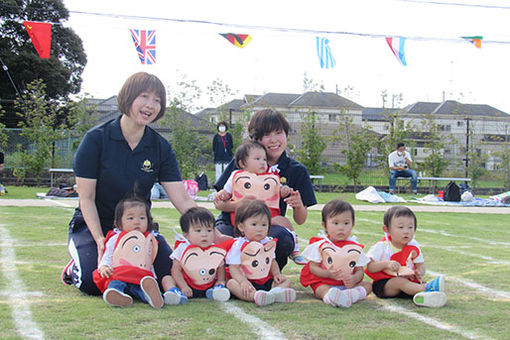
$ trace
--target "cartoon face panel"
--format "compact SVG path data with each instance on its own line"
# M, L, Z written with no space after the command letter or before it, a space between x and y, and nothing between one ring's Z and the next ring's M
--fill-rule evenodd
M251 280L262 279L268 276L275 252L276 247L276 243L273 239L264 245L256 241L251 242L243 248L241 255L241 268L246 277Z
M263 174L259 175L246 171L242 171L237 173L233 180L232 188L233 196L233 200L238 200L247 196L264 201L270 208L279 208L279 200L280 184L278 176L271 174Z
M217 270L223 263L226 252L224 249L216 247L211 247L205 250L199 247L189 247L183 254L181 262L182 266L188 277L192 279L195 284L200 285L206 284L211 282L216 278Z
M140 232L135 230L124 234L118 242L113 255L113 267L124 266L134 266L149 271L151 270L151 266L157 253L158 246L155 238L151 233L146 237Z
M361 253L362 247L353 244L349 244L342 247L337 247L327 242L326 242L320 246L320 251L322 259L322 263L323 267L327 270L336 270L340 269L344 273L352 273L357 264L359 256Z
M401 266L398 271L383 270L385 273L394 276L411 276L415 274L414 272L415 266L413 261L419 254L419 250L417 247L408 245L403 248L400 252L396 253L391 256L391 260L399 262Z

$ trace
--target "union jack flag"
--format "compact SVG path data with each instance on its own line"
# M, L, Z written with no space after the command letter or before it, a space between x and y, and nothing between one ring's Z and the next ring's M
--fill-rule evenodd
M142 64L146 64L148 65L156 63L156 30L145 30L129 29L132 37L139 57Z

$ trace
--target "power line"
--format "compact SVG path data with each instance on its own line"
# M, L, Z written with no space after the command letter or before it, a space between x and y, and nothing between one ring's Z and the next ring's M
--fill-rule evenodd
M437 5L453 6L470 7L478 8L495 9L501 9L510 10L510 7L504 6L487 5L481 4L472 4L464 3L448 2L432 1L422 0L398 0L398 1L424 4Z
M237 24L204 20L186 19L155 17L105 13L78 11L69 11L70 13L103 17L115 18L133 20L164 21L188 24L192 24L213 25L223 27L230 27L246 29L268 30L272 31L298 33L334 35L345 35L372 38L379 38L394 37L397 35L391 34L363 33L346 31L324 30L306 29L285 27L269 26L242 24ZM432 41L455 42L457 43L466 41L459 38L445 38L437 37L415 36L398 36L411 40ZM483 44L510 44L510 41L494 40L483 40Z

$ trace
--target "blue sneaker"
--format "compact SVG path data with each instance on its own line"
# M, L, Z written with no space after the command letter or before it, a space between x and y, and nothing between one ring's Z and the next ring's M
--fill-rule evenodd
M188 302L188 298L176 287L171 288L171 289L164 293L164 300L165 304L170 305L179 305L184 304Z
M229 300L230 298L230 291L222 285L218 285L208 289L206 292L206 297L211 300L225 302Z
M443 275L440 275L433 280L426 284L426 292L439 291L444 292L445 280Z

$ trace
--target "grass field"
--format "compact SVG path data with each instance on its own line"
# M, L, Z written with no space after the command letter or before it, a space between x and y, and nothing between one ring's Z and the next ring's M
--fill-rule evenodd
M510 280L510 215L493 214L443 213L417 213L418 223L417 240L421 243L429 273L425 278L432 278L431 273L443 273L446 277L447 305L440 309L417 308L408 300L381 300L372 295L348 309L336 309L313 297L311 289L299 286L299 267L292 262L283 271L291 280L298 293L297 302L291 305L276 304L262 308L237 300L221 303L204 300L194 300L183 306L166 306L161 310L154 310L142 303L135 303L132 308L121 309L109 307L98 297L85 296L73 287L65 287L60 281L60 273L67 260L67 225L73 210L65 207L0 207L1 260L0 285L0 337L8 339L36 338L55 339L130 339L134 338L229 339L283 338L292 339L332 339L337 338L370 339L418 338L441 339L479 338L484 339L508 339L510 312L510 290L507 285ZM381 237L382 212L357 212L354 233L363 244L369 246ZM155 208L153 214L167 240L173 239L172 226L178 226L179 214L173 209ZM302 244L320 230L320 211L310 211L306 225L296 227Z

